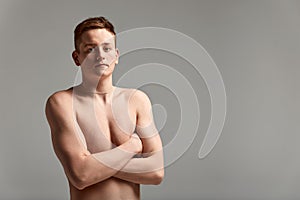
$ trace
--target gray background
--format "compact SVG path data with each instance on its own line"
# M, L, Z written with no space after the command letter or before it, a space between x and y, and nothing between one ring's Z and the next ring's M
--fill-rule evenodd
M199 1L47 1L21 1L1 0L0 5L0 58L1 62L0 83L1 93L0 116L1 137L0 144L0 200L27 200L68 199L67 183L61 167L52 150L49 131L44 114L45 101L50 94L58 90L67 88L73 84L77 70L71 59L71 52L73 48L73 30L76 24L87 17L103 15L112 21L119 32L139 27L154 26L177 30L193 38L205 48L215 61L223 77L227 94L227 117L221 137L212 152L203 160L198 160L198 152L208 125L210 114L210 104L209 95L201 77L195 76L191 66L177 56L156 50L145 50L134 52L122 57L114 76L115 81L133 65L151 62L167 64L177 69L181 68L185 77L189 79L199 99L201 112L200 128L194 142L181 158L167 168L163 183L158 186L142 186L142 199L214 199L218 200L231 199L268 199L277 200L300 199L299 117L300 53L300 1L277 0L263 1L220 1L215 0ZM177 99L165 88L154 85L149 85L142 88L149 94L153 102L164 105L167 111L176 109ZM178 127L178 117L171 115L161 133L164 143L169 142Z

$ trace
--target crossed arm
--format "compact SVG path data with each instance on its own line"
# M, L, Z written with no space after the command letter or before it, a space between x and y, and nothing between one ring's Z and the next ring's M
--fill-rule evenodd
M132 136L128 141L112 149L98 153L92 154L87 150L76 133L76 123L73 118L72 99L72 95L64 92L56 93L49 98L46 105L46 115L51 129L51 133L54 150L63 167L66 174L71 184L80 190L97 183L105 180L113 176L121 179L140 184L159 184L162 180L164 175L162 146L160 137L155 128L151 111L151 104L148 97L143 93L138 91L133 99L134 102L137 106L137 127L136 131L139 137ZM135 155L142 152L148 154L142 158L134 158Z

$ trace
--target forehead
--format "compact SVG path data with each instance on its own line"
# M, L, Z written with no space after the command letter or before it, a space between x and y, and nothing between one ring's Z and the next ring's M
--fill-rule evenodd
M84 32L81 37L81 44L86 45L84 44L89 44L91 43L99 45L103 43L110 43L114 44L114 38L115 36L111 33L105 29L93 29Z

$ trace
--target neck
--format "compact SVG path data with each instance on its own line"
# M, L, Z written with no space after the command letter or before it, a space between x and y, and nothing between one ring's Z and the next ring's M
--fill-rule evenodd
M111 93L114 88L114 87L112 84L112 76L108 76L110 77L103 77L99 80L93 80L83 79L82 84L81 82L80 86L85 92L97 94L107 94Z

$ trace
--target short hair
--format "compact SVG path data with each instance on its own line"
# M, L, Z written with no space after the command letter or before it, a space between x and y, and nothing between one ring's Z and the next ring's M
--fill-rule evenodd
M89 30L96 29L105 29L111 33L115 36L116 35L114 29L114 27L111 22L109 22L105 17L99 16L101 17L94 17L88 18L83 21L77 25L74 31L74 44L75 48L79 53L79 46L82 34L87 31ZM115 39L115 44L116 42L116 37Z

